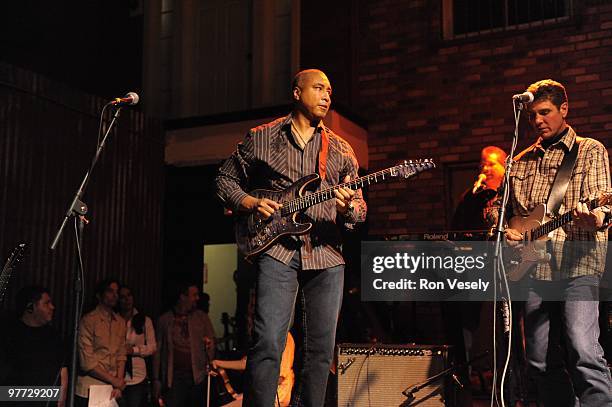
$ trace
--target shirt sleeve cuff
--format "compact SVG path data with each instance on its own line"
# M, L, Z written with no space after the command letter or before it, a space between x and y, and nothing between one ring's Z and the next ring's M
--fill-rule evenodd
M609 228L612 221L612 213L608 209L604 207L602 210L604 214L604 218L602 226L596 231L604 231L608 229Z
M248 194L245 192L239 189L237 189L229 194L226 202L232 210L237 211L239 208L242 201Z

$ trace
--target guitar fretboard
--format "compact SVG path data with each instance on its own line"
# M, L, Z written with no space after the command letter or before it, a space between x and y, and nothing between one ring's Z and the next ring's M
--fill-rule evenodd
M543 236L547 235L556 229L561 227L566 224L572 221L573 219L572 211L569 211L531 230L531 240L536 240ZM599 199L593 199L587 202L588 210L592 210L600 206Z
M383 181L390 177L394 177L401 173L406 178L410 177L421 171L430 167L426 161L420 171L418 165L409 168L397 166L385 169L356 179L345 183L339 184L333 187L287 201L282 203L281 215L286 216L292 213L303 210L320 203L335 198L335 191L341 188L348 188L355 190ZM433 163L429 165L433 166Z

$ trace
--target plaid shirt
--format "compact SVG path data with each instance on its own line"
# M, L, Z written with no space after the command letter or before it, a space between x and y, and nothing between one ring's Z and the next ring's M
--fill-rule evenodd
M225 206L237 212L241 201L247 196L247 192L256 189L282 190L290 186L299 179L307 175L317 172L319 151L321 150L323 125L317 128L312 137L302 150L291 131L291 114L267 124L251 129L232 156L223 163L216 179L216 193ZM340 234L336 224L337 213L335 200L332 199L310 207L304 212L309 222L313 222L313 227L309 234L300 236L296 239L291 237L281 239L265 253L286 264L290 262L296 251L300 250L303 270L322 269L344 264L340 249L341 243ZM341 183L348 174L352 180L358 177L358 164L354 152L347 142L325 127L329 140L326 170L326 177L317 188L318 191ZM346 226L350 228L354 223L364 221L367 209L361 190L357 190L353 201L354 209L344 220Z
M537 205L546 203L558 169L565 155L578 139L579 145L578 154L564 199L559 210L559 215L572 210L582 198L594 199L601 192L610 191L610 182L609 161L607 151L601 143L592 138L579 138L570 126L567 133L558 141L544 150L541 145L541 138L534 144L519 154L516 158L510 173L511 190L509 216L527 216ZM590 232L577 228L572 221L550 233L551 241L548 247L552 257L550 263L539 263L533 275L538 280L554 280L589 275L601 275L604 270L608 231Z

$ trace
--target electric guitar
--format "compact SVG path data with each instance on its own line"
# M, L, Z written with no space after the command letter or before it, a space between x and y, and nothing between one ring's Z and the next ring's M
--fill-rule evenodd
M270 247L280 238L284 236L301 235L308 233L312 227L312 223L298 223L297 218L298 214L313 206L335 198L335 191L340 188L348 188L356 190L366 186L398 177L409 178L421 172L436 167L432 159L405 161L401 164L316 192L308 193L308 189L313 187L320 178L318 174L310 174L300 179L287 188L279 191L259 189L250 192L251 196L258 198L267 198L282 204L282 208L276 211L268 219L263 219L254 213L238 215L236 225L236 240L239 250L249 261Z
M22 260L26 247L26 243L20 243L14 248L6 262L0 274L0 305L3 301L4 295L13 271L14 267Z
M517 230L523 234L524 238L522 242L523 247L519 249L520 259L511 262L510 267L507 266L507 277L512 281L519 281L536 264L550 261L550 255L546 251L546 241L550 240L550 234L555 230L565 225L573 220L572 210L551 219L545 214L547 213L546 204L540 204L533 209L527 217L515 216L509 220L509 227ZM599 197L586 202L588 207L591 211L599 207L612 203L612 193L602 193Z

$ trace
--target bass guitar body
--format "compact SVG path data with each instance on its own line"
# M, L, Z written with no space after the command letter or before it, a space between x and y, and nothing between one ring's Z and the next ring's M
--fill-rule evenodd
M276 211L267 219L263 219L257 214L238 214L236 222L236 240L239 250L249 261L269 248L279 239L284 236L291 236L302 235L309 232L312 227L312 223L306 222L298 222L298 216L310 207L335 198L335 192L341 188L348 188L352 190L357 190L379 182L400 178L407 179L423 171L435 168L435 163L431 159L405 161L398 165L321 190L317 190L320 180L319 174L313 173L298 180L286 189L277 191L260 189L249 192L251 196L258 198L267 198L282 204L282 208Z
M236 224L236 240L239 250L245 255L247 259L251 259L267 249L283 236L300 235L308 233L312 227L312 223L301 223L297 221L298 212L278 210L271 216L265 220L254 214L239 214ZM284 190L278 191L260 189L251 191L249 194L257 198L267 198L277 202L288 202L306 195L307 190L315 187L320 178L318 174L311 174L300 179Z

